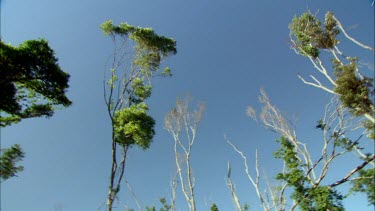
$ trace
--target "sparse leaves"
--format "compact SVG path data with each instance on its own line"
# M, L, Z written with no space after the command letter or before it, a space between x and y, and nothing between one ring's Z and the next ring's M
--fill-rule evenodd
M21 148L18 144L16 144L7 149L1 149L2 153L0 160L0 175L2 180L6 180L12 177L16 176L17 173L23 170L23 166L16 166L16 162L17 163L23 159L24 155L24 153Z
M113 24L112 20L108 20L99 26L105 36L109 36L114 44L114 48L110 66L109 79L104 86L104 93L105 101L112 126L112 165L110 177L110 185L107 199L108 211L112 211L113 202L117 195L125 170L125 163L127 156L127 151L133 146L137 146L145 150L149 148L155 133L154 128L155 123L154 119L147 114L148 108L144 101L151 96L152 88L151 81L157 71L159 71L161 62L167 57L177 53L176 47L176 43L173 39L158 35L150 28L144 28L132 26L127 23L122 23L117 26ZM170 70L166 69L165 73L171 75ZM117 152L120 148L122 152L120 156ZM149 210L156 210L152 206ZM117 162L121 159L120 163Z

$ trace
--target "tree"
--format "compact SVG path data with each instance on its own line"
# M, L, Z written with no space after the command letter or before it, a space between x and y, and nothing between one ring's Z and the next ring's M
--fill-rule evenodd
M110 67L106 66L105 77L109 75L109 79L104 78L104 97L112 128L112 135L111 139L112 149L112 161L110 175L110 182L107 200L108 211L112 211L113 203L120 190L122 180L124 176L127 153L131 147L136 146L145 150L149 148L155 133L154 128L155 120L148 115L148 107L145 101L151 94L151 83L154 76L171 76L170 69L166 68L160 74L159 71L161 62L166 58L177 53L176 48L176 43L173 39L158 35L150 28L136 27L123 22L116 27L110 19L99 26L105 35L110 37L113 43L114 47L113 53L110 59Z
M375 140L375 83L373 75L373 69L368 75L358 64L359 58L352 56L346 56L339 48L340 41L338 39L338 35L342 32L347 40L362 48L370 51L373 55L374 51L374 47L368 46L356 40L347 33L340 21L336 18L332 12L326 12L324 24L314 15L310 13L304 13L299 17L295 16L289 26L291 39L294 44L294 49L297 54L307 57L311 62L316 70L324 76L331 83L324 85L315 77L310 75L314 82L307 81L299 75L299 77L304 83L324 90L330 93L338 96L343 107L347 108L355 117L363 118L363 124L367 129L367 134L370 139ZM375 204L374 195L374 171L371 167L367 169L361 169L358 173L361 175L366 175L372 179L360 179L352 181L353 185L353 191L363 192L367 194L370 203ZM331 57L332 65L331 71L324 65L322 57ZM360 153L362 160L367 160L374 157L374 151L367 154ZM359 147L355 147L358 152Z
M24 119L44 116L51 117L57 108L70 106L71 102L66 95L66 91L68 87L69 74L61 70L54 52L49 46L47 40L30 40L25 42L18 47L14 47L0 40L0 128L17 123ZM19 145L14 145L8 149L1 149L1 169L0 174L3 180L15 176L17 172L22 171L22 166L15 167L15 163L19 161L24 157L24 153Z
M54 110L60 106L66 107L72 104L65 94L67 87L68 89L69 74L61 70L57 62L54 51L49 47L48 42L43 40L30 40L25 42L18 47L14 47L1 41L0 46L0 110L3 114L0 117L0 127L2 127L16 123L23 119L43 116L52 117Z
M369 136L374 139L375 115L375 89L373 76L369 77L361 71L358 65L358 57L346 56L339 48L340 41L337 39L341 31L347 39L361 48L374 52L374 48L366 45L349 36L342 25L332 12L326 12L324 24L313 14L306 12L299 17L295 16L289 26L290 30L290 37L293 44L293 48L297 54L301 55L308 58L318 72L330 82L325 86L316 76L310 75L313 81L307 81L302 76L298 76L304 83L321 89L338 96L345 107L349 109L353 115L366 118L364 124L369 131ZM330 58L332 62L332 69L327 68L322 57Z
M317 122L316 128L322 131L322 140L316 144L321 144L321 154L312 154L305 143L297 137L296 131L292 125L270 101L265 92L261 90L260 102L264 104L263 108L259 116L260 122L266 127L280 135L280 139L277 142L280 148L274 154L275 157L282 160L284 165L280 173L276 175L276 179L280 182L278 186L272 188L267 181L266 185L268 188L267 194L272 199L268 202L262 194L257 194L264 210L284 210L289 206L290 210L294 210L298 207L302 210L344 210L342 203L345 197L349 196L350 192L344 195L337 190L338 187L348 182L357 184L361 181L360 185L354 185L352 190L367 193L369 201L373 205L374 188L374 175L370 173L373 168L375 156L372 151L373 147L366 147L366 141L364 137L366 131L360 119L350 113L349 109L344 107L337 98L337 97L327 104L324 117ZM333 173L333 169L337 167L337 162L343 157L348 157L352 159L354 164L351 170L344 174ZM255 189L259 192L258 158L256 153L256 164L257 178L253 185ZM247 114L258 121L258 118L254 109L250 107ZM245 169L247 174L251 179L246 162L246 157L243 156L245 163ZM292 194L290 195L292 202L288 202L287 192ZM333 181L327 178L327 174L331 174L331 178L335 178ZM237 152L241 155L243 154L232 145ZM372 165L372 169L367 167Z
M185 97L183 100L177 99L176 103L176 107L174 108L166 114L164 124L166 129L173 136L174 142L174 147L175 161L179 178L179 181L181 185L181 189L185 197L189 207L191 211L195 211L196 209L194 192L195 180L192 174L192 169L190 160L191 156L192 148L195 142L196 138L197 127L202 117L204 109L204 104L200 103L194 111L189 111L189 103L193 100L189 97ZM182 133L182 137L180 136Z

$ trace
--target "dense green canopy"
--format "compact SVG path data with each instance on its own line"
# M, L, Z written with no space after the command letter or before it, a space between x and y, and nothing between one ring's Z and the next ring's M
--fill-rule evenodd
M1 41L0 44L0 111L4 112L0 118L0 126L4 126L18 122L24 118L29 118L43 116L49 117L53 115L53 112L57 105L68 106L72 103L65 94L67 87L68 89L69 74L61 70L53 51L49 46L47 41L42 40L30 40L25 42L18 47L14 47Z

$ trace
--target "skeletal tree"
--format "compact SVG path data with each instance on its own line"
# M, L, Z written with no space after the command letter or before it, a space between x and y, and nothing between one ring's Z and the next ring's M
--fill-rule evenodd
M243 160L244 170L248 179L255 190L258 198L261 204L261 206L265 211L272 210L285 210L286 202L285 198L284 193L286 187L286 183L284 182L280 184L276 187L269 184L268 180L264 178L264 182L266 182L266 189L262 191L262 186L261 182L262 180L259 169L259 165L258 150L255 151L255 177L253 177L250 171L248 163L247 158L242 151L235 146L226 136L225 139L226 141L233 149ZM227 184L231 192L233 202L234 202L237 211L247 210L249 205L245 204L243 209L240 202L233 184L231 177L231 169L229 161L228 163L228 167Z
M297 138L296 131L292 125L271 102L265 92L261 89L260 101L263 105L262 110L258 116L252 107L248 107L247 114L257 121L259 119L262 125L280 135L282 137L277 141L281 148L274 153L275 157L283 160L284 166L279 174L276 175L276 179L282 182L277 193L280 200L276 201L276 195L271 189L267 192L272 196L272 206L264 202L264 196L257 194L264 210L284 210L287 208L294 211L298 206L301 210L309 210L313 209L324 210L343 210L342 201L344 196L335 189L339 186L350 181L355 183L361 181L362 187L361 192L367 193L369 201L373 205L373 190L374 184L373 175L361 174L370 164L373 170L375 156L373 155L372 141L365 136L368 132L364 127L360 119L355 117L347 108L340 103L340 100L335 97L327 104L324 117L318 121L316 128L322 131L322 141L316 144L321 144L321 153L317 155L313 154L308 148L306 142ZM354 156L360 159L352 159L357 162L352 167L352 169L343 175L332 173L332 169L337 167L337 163L341 158ZM246 162L246 158L231 142L227 142L242 156L245 162L245 170L248 176L250 176ZM250 179L258 194L259 192L259 172L255 179ZM286 202L287 196L285 196L288 189L291 194L292 201ZM326 176L330 173L334 180L328 180ZM256 154L256 171L258 172L258 159ZM359 190L351 189L355 191Z
M114 46L113 52L106 67L104 77L104 97L107 110L112 128L111 138L112 152L112 162L111 166L109 190L107 198L107 210L111 211L115 200L120 190L121 184L124 177L126 160L129 149L133 146L137 146L145 150L150 146L154 133L154 119L147 114L148 107L144 101L151 96L151 82L154 76L170 76L170 69L166 68L160 73L160 65L162 61L171 55L176 54L176 43L173 39L158 35L150 28L135 27L123 22L116 27L110 20L103 23L100 27L106 37L110 37ZM130 189L130 190L134 197L134 192ZM129 183L126 181L129 188Z
M191 211L195 211L196 209L195 198L194 193L195 179L192 174L191 157L192 148L195 142L196 138L197 127L202 117L204 109L204 104L199 103L194 111L189 111L189 103L193 100L189 97L185 97L183 100L177 99L176 103L176 107L174 108L166 114L164 123L165 125L165 129L172 135L174 142L174 149L175 161L180 185L181 183L181 189L185 197L189 207Z

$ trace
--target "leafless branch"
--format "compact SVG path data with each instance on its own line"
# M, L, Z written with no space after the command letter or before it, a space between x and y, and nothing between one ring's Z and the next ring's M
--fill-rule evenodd
M233 201L235 205L236 209L236 211L242 211L242 207L237 196L234 185L233 184L231 178L231 169L229 161L228 163L228 170L227 179L228 183L227 184L230 189Z
M363 44L350 36L348 34L344 28L339 20L333 15L333 19L337 22L337 25L342 32L344 33L345 37L359 46L365 49L369 50L374 51L374 48L371 47L364 44Z
M142 211L142 207L140 205L134 192L131 188L131 187L128 181L126 179L124 180L129 190L132 195L132 196L136 203L140 211Z
M365 161L360 165L355 168L351 171L342 179L328 186L330 187L331 187L331 188L339 185L348 181L348 180L352 175L360 170L364 167L369 163L375 159L375 155L373 154L372 156Z

